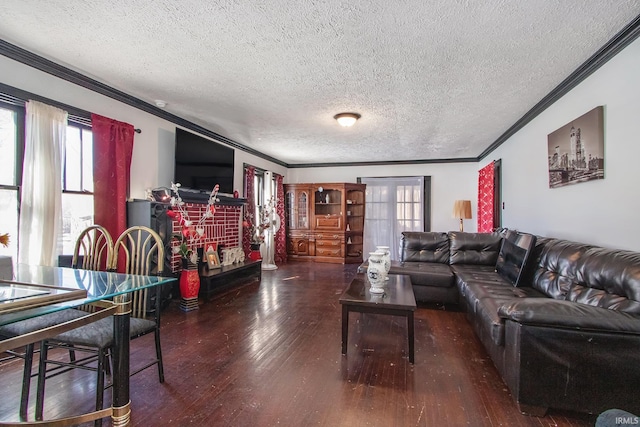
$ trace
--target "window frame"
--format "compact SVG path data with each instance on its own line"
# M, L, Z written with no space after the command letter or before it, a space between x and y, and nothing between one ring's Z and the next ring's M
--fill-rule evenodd
M20 196L20 192L22 181L23 161L24 157L25 135L25 116L26 114L24 106L21 106L5 102L0 99L0 108L14 111L16 114L15 122L16 130L16 146L14 163L15 161L15 168L14 185L8 185L0 182L0 189L18 190L18 205L20 206L21 199Z
M88 131L92 132L92 127L75 121L67 120L67 127L72 127L80 129L80 140L81 142L80 147L81 153L80 162L81 166L80 181L80 187L81 189L85 188L84 183L84 170L82 166L84 165L84 160L83 151L84 146L82 143L82 139L83 131ZM65 194L90 195L94 195L94 191L84 190L67 190L67 157L65 154L64 158L62 184L62 193ZM65 141L65 152L67 148L66 145L67 141Z
M0 108L15 112L15 156L14 163L15 167L14 184L10 185L0 182L0 190L16 191L17 213L18 225L21 212L22 204L21 192L22 186L23 165L25 155L26 123L25 125L26 111L25 103L27 99L34 99L67 110L71 110L75 114L69 113L67 121L67 127L79 128L82 154L80 158L80 190L67 190L67 156L65 155L63 160L62 195L67 194L94 197L94 191L84 190L85 186L84 160L85 156L83 142L83 133L87 131L92 132L91 122L87 113L50 100L27 93L14 88L7 89L3 84L0 88ZM11 237L12 242L15 246L15 255L19 250L20 243L19 226L16 235ZM59 255L68 255L62 251ZM67 142L65 139L65 151Z

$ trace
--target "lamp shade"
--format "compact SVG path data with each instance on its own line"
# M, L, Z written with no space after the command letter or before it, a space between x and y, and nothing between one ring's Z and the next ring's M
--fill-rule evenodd
M472 219L471 206L471 200L456 200L454 204L453 212L452 216L455 218L464 219Z

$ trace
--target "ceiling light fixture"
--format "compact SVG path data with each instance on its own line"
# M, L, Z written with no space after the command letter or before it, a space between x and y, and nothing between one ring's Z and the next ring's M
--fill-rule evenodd
M360 114L354 113L339 113L334 116L334 118L341 126L348 127L353 126L356 122L361 116Z

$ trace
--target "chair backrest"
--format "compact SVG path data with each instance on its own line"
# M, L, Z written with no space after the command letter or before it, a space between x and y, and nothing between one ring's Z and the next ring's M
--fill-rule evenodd
M114 250L111 267L115 271L118 266L118 259L124 256L124 273L139 275L162 275L164 267L164 247L162 239L154 230L144 226L133 226L124 231L114 243ZM148 310L154 312L156 317L159 316L160 298L155 298L156 303L154 307L147 307L148 301L148 288L132 293L132 316L142 318L147 317ZM160 291L155 288L156 294Z
M77 238L72 259L72 268L80 268L88 270L104 271L111 268L113 254L114 250L113 241L108 231L103 227L99 225L92 225L83 230Z

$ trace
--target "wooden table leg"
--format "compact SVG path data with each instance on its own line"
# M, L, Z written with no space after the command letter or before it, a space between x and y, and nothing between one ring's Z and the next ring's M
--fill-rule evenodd
M409 352L409 360L411 364L414 364L415 357L414 356L415 349L414 342L414 312L409 310L407 317L408 336Z
M347 350L348 328L348 324L349 312L347 304L343 304L342 307L342 354L346 356Z

